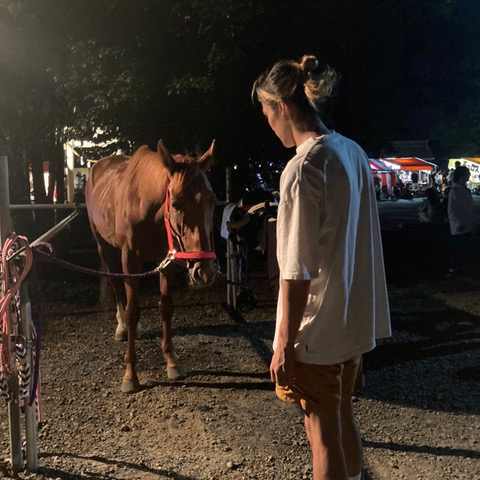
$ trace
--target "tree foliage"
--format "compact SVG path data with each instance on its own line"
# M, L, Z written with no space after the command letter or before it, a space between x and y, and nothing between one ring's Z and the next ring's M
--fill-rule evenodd
M117 145L130 151L144 142L153 148L161 137L172 150L203 150L216 137L218 148L214 184L222 197L224 165L238 164L239 188L256 181L246 166L255 164L268 177L288 156L250 101L250 88L257 75L280 58L298 58L305 53L315 53L322 64L334 67L341 75L338 93L325 113L330 125L361 143L371 156L380 154L394 140L430 139L445 159L452 152L478 155L479 121L478 117L480 52L478 35L479 5L475 0L373 0L277 1L234 0L82 0L67 2L60 0L0 0L0 134L11 158L13 190L25 198L25 174L28 164L34 165L37 178L42 159L49 158L61 165L61 151L57 148L67 139L117 139ZM88 154L100 156L111 152L103 150Z

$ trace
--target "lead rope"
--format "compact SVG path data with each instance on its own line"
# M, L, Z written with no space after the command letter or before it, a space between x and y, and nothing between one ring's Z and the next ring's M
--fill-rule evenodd
M19 337L12 342L12 306L15 302L17 319L19 315L19 291L23 281L32 267L33 255L26 238L12 233L6 240L1 253L0 286L0 319L1 323L0 342L0 395L4 396L10 402L15 400L10 393L8 387L8 380L15 372L19 377L19 398L25 398L30 391L31 368L27 360L26 346L19 342ZM23 255L24 262L22 267L7 259L20 249L24 250Z

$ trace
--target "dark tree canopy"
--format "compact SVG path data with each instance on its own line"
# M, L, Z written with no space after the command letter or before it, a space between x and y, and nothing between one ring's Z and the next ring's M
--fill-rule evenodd
M0 0L0 139L9 156L13 178L11 190L16 199L27 198L26 173L30 163L37 178L42 159L57 163L60 177L62 157L61 146L66 139L118 139L118 145L129 152L142 143L154 147L160 137L173 151L205 149L215 137L218 147L213 175L216 189L221 198L225 165L238 165L239 189L257 180L246 167L253 164L268 181L288 156L250 100L250 88L257 75L280 58L298 58L305 53L315 53L322 64L335 68L341 75L338 91L324 114L330 126L358 141L372 157L388 151L391 140L429 140L440 164L452 155L477 156L480 152L479 86L480 62L479 34L480 6L476 0L363 0L328 0L324 1L250 0L80 0L68 3L62 0ZM87 153L98 157L112 152L104 150Z

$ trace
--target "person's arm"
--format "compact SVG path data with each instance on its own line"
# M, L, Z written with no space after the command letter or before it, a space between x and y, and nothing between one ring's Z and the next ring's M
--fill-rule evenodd
M461 196L457 190L452 188L449 195L448 211L449 217L453 223L455 227L455 233L460 234L464 232L463 217L464 219L464 210L465 204Z
M282 317L278 334L278 343L273 356L270 367L271 380L281 386L287 386L292 383L295 372L295 354L294 349L295 339L306 307L310 285L310 280L282 280L281 285Z

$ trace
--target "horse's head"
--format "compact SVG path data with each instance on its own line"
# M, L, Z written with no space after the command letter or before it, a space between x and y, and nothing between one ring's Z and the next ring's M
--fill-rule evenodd
M191 281L195 286L202 286L210 284L214 279L218 268L213 251L213 216L216 199L214 193L206 175L211 165L214 146L214 140L208 151L198 158L187 155L171 155L160 140L158 146L158 152L169 174L165 205L167 221L169 222L171 233L175 248L179 253L180 260L188 268Z

